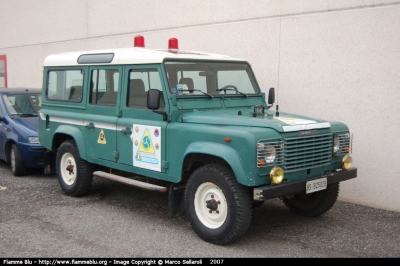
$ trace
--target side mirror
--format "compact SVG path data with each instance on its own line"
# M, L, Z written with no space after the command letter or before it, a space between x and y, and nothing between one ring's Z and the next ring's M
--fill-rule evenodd
M159 109L160 105L160 91L157 89L149 89L149 90L147 93L147 108L150 109L154 110Z
M275 101L275 92L274 88L270 88L268 96L268 104L269 104L273 105Z

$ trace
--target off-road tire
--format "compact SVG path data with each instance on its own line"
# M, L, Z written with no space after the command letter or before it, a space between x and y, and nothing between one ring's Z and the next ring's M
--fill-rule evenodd
M248 189L238 183L232 171L229 167L213 164L200 167L193 172L188 181L185 190L185 202L186 214L192 227L199 237L208 242L218 245L224 245L229 244L237 240L245 234L250 224L252 211ZM210 213L210 205L207 208L207 204L213 204L212 213Z
M326 190L324 190L308 194L303 193L294 195L294 198L283 198L284 204L294 213L302 216L311 217L316 217L321 215L331 209L335 203L337 199L339 192L339 183L329 184Z
M93 177L93 169L91 164L84 160L80 158L79 152L74 140L67 140L62 143L57 151L56 162L57 176L59 180L60 185L63 191L68 195L76 197L86 194L89 190L92 183Z
M253 209L255 208L258 208L262 206L264 202L265 201L253 201L252 200L251 205Z
M10 167L13 175L16 176L22 176L26 174L27 173L27 169L25 165L24 164L22 156L17 145L16 144L12 144L10 151Z

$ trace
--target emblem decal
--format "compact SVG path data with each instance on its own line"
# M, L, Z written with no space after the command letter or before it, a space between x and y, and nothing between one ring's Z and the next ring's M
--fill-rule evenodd
M317 132L317 130L308 130L304 131L300 131L299 134L300 136L311 135L316 134Z
M97 143L102 144L107 144L105 135L103 129L101 129L98 139Z

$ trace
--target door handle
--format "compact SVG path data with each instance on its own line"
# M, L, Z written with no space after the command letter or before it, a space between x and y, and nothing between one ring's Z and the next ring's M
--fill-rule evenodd
M95 127L96 126L92 123L89 123L84 126L89 129L94 129Z
M124 134L132 134L132 133L131 129L123 129L120 131Z

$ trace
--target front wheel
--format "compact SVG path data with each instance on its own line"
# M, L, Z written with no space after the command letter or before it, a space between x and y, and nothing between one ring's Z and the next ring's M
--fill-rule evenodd
M58 150L56 158L56 162L57 174L59 181L61 187L66 194L72 196L81 196L85 194L89 191L93 178L93 172L91 164L80 158L78 148L73 140L67 140L61 144Z
M251 206L247 189L238 183L232 171L228 167L220 165L206 165L197 169L190 177L185 189L185 204L187 216L190 223L195 232L204 240L211 243L219 245L223 245L231 243L240 238L247 230L251 220Z
M18 147L16 144L12 144L10 151L10 165L12 173L15 176L21 176L26 174L27 170L26 166L24 164L22 156Z
M339 183L335 183L330 185L324 190L308 194L303 193L294 195L294 197L289 199L287 198L283 198L283 202L289 209L291 211L296 214L308 217L316 217L321 215L331 209L335 203L337 199L339 191Z

